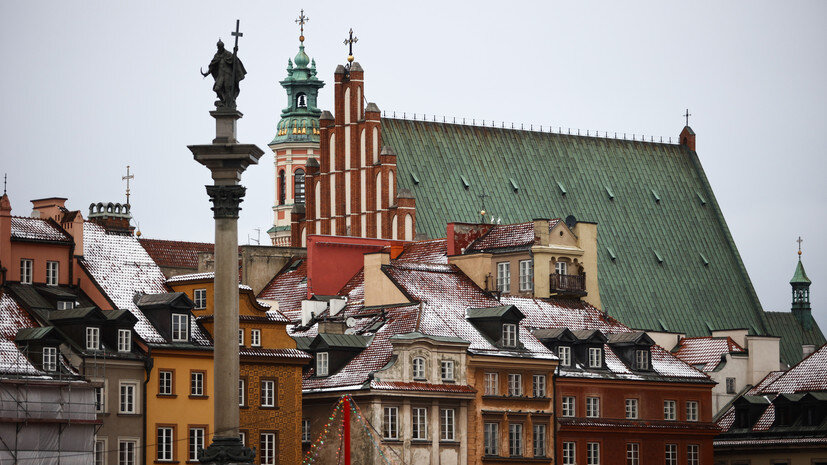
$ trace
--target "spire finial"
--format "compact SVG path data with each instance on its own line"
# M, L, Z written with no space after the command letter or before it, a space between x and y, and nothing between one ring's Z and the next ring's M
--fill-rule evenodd
M689 126L688 120L689 116L693 116L689 113L688 109L686 109L686 113L683 115L686 119L686 126Z
M801 248L801 244L803 241L803 239L799 236L797 240L796 241L798 244L798 250L799 262L801 259L802 252Z
M351 63L354 61L354 58L352 50L353 43L358 42L358 38L354 37L352 28L350 28L348 38L344 40L344 44L349 46L349 54L347 58L348 62Z
M309 23L310 18L304 15L304 12L301 8L300 15L295 21L296 23L300 25L300 34L299 38L301 43L303 43L304 39L303 31L303 27L308 21Z
M4 190L3 195L5 196L7 192L7 173L5 173L4 176Z
M127 173L125 177L124 175L121 179L126 181L126 205L130 207L130 179L134 179L134 175L130 175L130 167L131 166L127 165Z

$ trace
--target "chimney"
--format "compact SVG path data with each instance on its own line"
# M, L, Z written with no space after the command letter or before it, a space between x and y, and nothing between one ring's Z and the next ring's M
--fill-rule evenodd
M550 242L549 233L549 219L542 218L538 219L533 219L534 230L535 238L536 236L537 245L548 246Z
M367 307L372 306L396 304L410 302L407 298L384 272L381 267L389 265L391 260L389 251L372 252L364 254L364 305Z
M326 307L326 303L324 301L310 300L302 300L301 305L301 322L302 326L306 326L314 317L320 314L324 311Z
M135 228L130 225L130 221L132 217L130 211L130 204L110 203L105 204L99 203L90 205L88 219L93 222L102 226L109 232L131 235Z
M8 196L4 193L0 199L0 283L4 283L7 277L6 273L11 266L11 247L10 243L11 229L11 204Z
M345 330L347 329L346 323L339 319L334 320L323 320L318 323L318 334L345 334Z
M31 200L33 206L32 217L44 219L52 219L59 223L64 211L66 210L64 206L67 199L58 197L47 198Z
M687 147L690 151L696 151L696 140L695 133L688 125L684 127L679 136L680 145Z
M802 347L802 354L804 358L805 358L812 354L816 351L816 346L811 344L803 344Z
M447 256L463 254L465 249L475 240L481 237L489 231L494 225L488 224L452 223L448 223L446 236L447 240Z

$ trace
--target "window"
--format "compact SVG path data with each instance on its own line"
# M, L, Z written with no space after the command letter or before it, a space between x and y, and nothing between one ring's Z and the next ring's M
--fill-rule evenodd
M131 329L118 329L118 352L130 352L132 347L131 340Z
M509 456L523 456L523 425L521 424L511 423L513 424L509 424Z
M727 377L725 383L726 381L726 393L729 394L735 394L736 392L736 378L732 377Z
M201 372L193 371L191 374L191 389L190 396L204 396L204 379L205 373Z
M565 262L559 261L555 263L555 270L556 274L561 275L566 275L567 273L567 263Z
M73 301L58 301L57 304L57 309L60 310L70 309L75 308L75 302Z
M47 261L46 274L46 284L50 286L58 286L59 266L59 262L55 261Z
M677 465L677 444L665 444L665 465Z
M699 460L699 445L695 444L688 444L687 447L687 465L699 465L700 461Z
M498 455L499 435L499 424L494 422L486 422L484 425L484 455L494 456Z
M244 346L244 331L241 327L238 331L238 334L239 346L242 347Z
M197 461L199 448L203 449L205 446L205 429L200 427L196 428L189 428L189 452L188 461Z
M441 363L441 379L444 381L454 381L454 361L450 360L442 360Z
M294 174L294 203L301 204L305 203L305 171L302 169L297 169Z
M173 372L171 371L159 370L159 388L158 395L173 395Z
M638 399L625 399L625 415L626 419L637 419L639 415L638 410Z
M533 397L537 398L541 398L546 396L546 376L539 374L534 374L533 376L532 385Z
M173 461L173 427L159 427L157 430L157 438L156 447L157 451L156 456L157 461Z
M316 356L316 368L317 376L327 376L329 368L328 363L328 352L319 352Z
M239 406L242 407L246 406L246 379L238 379L238 390L239 402Z
M136 402L137 382L121 382L119 396L119 413L124 414L133 414L137 413L136 408Z
M698 401L686 401L686 421L698 421Z
M129 440L120 440L118 447L118 465L136 465L136 459L137 441Z
M497 291L504 293L510 293L510 262L502 262L497 264Z
M57 367L57 349L54 347L44 347L42 354L42 365L44 371L56 371Z
M575 465L576 461L576 442L563 442L562 459L562 465Z
M387 440L394 440L398 439L398 407L385 407L383 410L383 438Z
M100 347L100 329L95 327L86 327L86 350L98 350Z
M503 331L503 346L508 347L516 347L518 338L517 333L517 326L518 325L514 324L507 323L503 325L502 333Z
M562 416L567 417L574 417L576 414L575 405L576 407L575 400L576 398L573 396L562 396Z
M298 94L297 95L297 107L301 107L304 108L307 106L306 101L306 97L305 93L300 93Z
M106 461L106 443L104 440L96 439L94 445L94 465L105 465Z
M519 262L519 285L520 291L533 291L533 260L523 260Z
M189 320L188 315L176 313L172 315L172 340L178 342L187 342L189 339L188 335L189 331Z
M484 375L484 394L487 395L494 396L499 395L498 388L498 373L486 372Z
M417 440L423 440L427 439L427 408L417 408L412 408L412 414L413 418L412 425L412 439Z
M626 465L640 465L640 450L639 443L626 443Z
M535 457L546 457L546 425L542 424L535 424L533 427L533 451Z
M663 402L664 414L664 420L676 420L676 401L672 400L666 400Z
M571 347L567 346L558 346L558 356L560 360L560 366L571 366Z
M307 418L303 418L301 426L301 441L304 443L309 443L311 439L310 428L310 420Z
M244 431L239 431L239 437L243 446L247 447L247 433Z
M95 409L96 413L103 413L105 409L105 390L103 386L98 386L94 388L95 400Z
M649 350L635 350L635 368L639 370L649 370Z
M594 368L602 368L602 348L596 347L590 347L588 350L589 363L589 367Z
M417 380L421 380L426 378L425 373L425 359L422 357L414 357L412 361L412 375L413 379Z
M207 289L194 289L194 299L195 309L206 309L206 299Z
M600 443L587 443L587 465L600 465Z
M33 260L29 259L21 259L20 264L20 282L23 284L32 284L32 278Z
M600 397L586 397L586 416L589 417L595 418L600 416Z
M275 384L274 380L261 380L261 407L275 407Z
M455 441L454 428L455 409L442 409L440 413L440 440L445 441Z
M260 433L260 460L262 465L275 465L276 449L276 433Z
M508 374L508 396L522 396L522 379L521 374Z
M278 201L279 205L284 205L286 202L286 177L284 169L279 170L278 177L278 182L279 194Z
M259 329L251 329L250 339L250 343L251 347L260 347L261 345L261 330Z

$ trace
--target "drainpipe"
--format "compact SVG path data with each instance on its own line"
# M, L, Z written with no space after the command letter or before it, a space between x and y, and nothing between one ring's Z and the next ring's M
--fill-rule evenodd
M556 381L558 377L557 372L557 366L552 374L553 401L553 408L554 438L554 463L560 463L558 442L559 431L557 418L558 416L558 411L557 406L559 405L557 402L558 395L558 391Z
M143 431L143 440L141 449L142 451L142 462L143 464L147 463L147 407L147 388L154 362L151 357L151 347L147 347L147 353L145 361L145 367L146 377L144 383L142 395Z

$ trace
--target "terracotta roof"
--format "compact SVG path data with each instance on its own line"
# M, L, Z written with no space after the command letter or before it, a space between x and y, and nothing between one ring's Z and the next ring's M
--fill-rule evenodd
M205 280L214 280L215 272L204 272L202 273L194 273L178 275L170 277L165 281L169 284L173 284L185 282Z
M71 237L53 222L45 219L26 217L11 216L11 239L22 241L39 241L69 243L73 241Z
M210 243L193 242L140 238L139 242L159 267L184 268L197 269L198 265L198 252L214 253L214 244Z
M295 320L300 319L301 311L301 301L306 298L307 290L306 280L307 276L306 260L300 259L300 263L291 269L291 266L296 265L297 260L291 260L280 273L275 276L262 290L257 297L264 300L276 301L278 304L278 310L290 319Z
M468 246L467 250L480 251L504 248L514 248L530 246L534 244L536 239L533 222L502 225L495 225L483 236L473 242ZM559 219L554 219L549 221L549 232L559 221Z
M712 372L719 365L723 356L731 352L746 353L744 349L729 337L694 337L681 339L678 344L677 350L672 349L674 354L688 364L695 366L702 366L701 370L705 372Z
M28 316L26 311L9 295L4 291L0 290L0 372L4 375L44 375L45 373L34 367L15 343L15 336L20 329L35 327L38 325Z
M777 379L777 378L785 373L785 371L778 370L780 371L772 371L767 374L760 382L749 390L746 394L749 395L758 395L765 388Z
M388 390L417 391L448 392L459 393L476 393L475 389L467 385L445 384L438 384L419 382L389 382L372 380L370 384L371 389Z
M761 393L791 393L811 391L827 391L827 343L786 372L780 375L772 382L762 388Z
M400 262L419 262L447 264L447 243L446 239L438 239L434 240L411 242L405 243L402 254L396 260Z
M291 349L287 348L279 349L253 348L240 348L238 353L242 356L262 357L285 358L304 360L309 361L312 357L306 352L296 349Z

